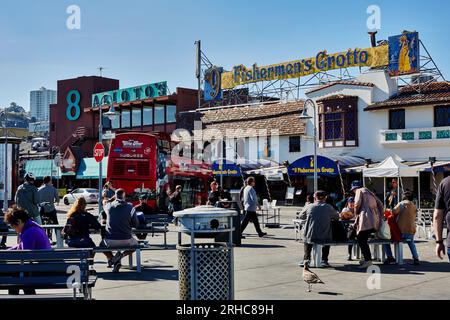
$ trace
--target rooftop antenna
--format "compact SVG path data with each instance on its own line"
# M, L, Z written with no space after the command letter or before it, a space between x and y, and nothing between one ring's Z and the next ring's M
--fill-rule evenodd
M100 76L101 77L103 77L103 70L108 69L106 68L101 66L97 68L99 70Z

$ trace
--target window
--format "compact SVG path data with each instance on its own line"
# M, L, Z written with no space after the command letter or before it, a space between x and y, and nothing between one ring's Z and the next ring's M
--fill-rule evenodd
M143 110L143 124L144 126L153 125L153 108L151 107L145 107Z
M400 109L398 110L390 110L389 113L389 129L393 130L398 129L405 129L405 111L404 109Z
M113 129L119 129L120 127L120 117L118 114L111 123L112 130Z
M164 124L165 122L165 109L163 105L157 105L156 103L155 108L155 124Z
M289 137L289 152L293 153L294 152L301 152L301 137L299 136L293 136Z
M437 127L450 126L450 106L436 106L435 109L435 119L434 117L435 127Z
M166 108L166 119L167 123L175 123L176 121L176 106L174 105L167 105Z
M357 146L358 135L357 106L358 101L356 97L350 97L346 98L340 98L324 101L319 104L319 139L323 147L353 147Z
M121 115L121 128L130 128L131 124L131 111L129 110L122 110Z
M141 125L141 109L133 109L132 112L132 126L135 127L140 127Z

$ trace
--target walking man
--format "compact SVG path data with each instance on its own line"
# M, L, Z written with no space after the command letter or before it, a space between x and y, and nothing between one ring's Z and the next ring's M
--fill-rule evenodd
M437 194L435 205L434 216L434 230L436 238L436 255L442 260L445 253L445 249L443 237L443 222L445 217L446 222L447 226L447 231L450 225L450 177L446 177L441 183L438 189ZM450 232L447 232L447 254L450 261Z
M51 224L58 225L57 212L54 204L56 203L59 204L59 196L57 191L52 184L50 176L45 176L43 182L43 184L38 190L39 197L42 206L43 215L49 218ZM44 203L46 205L42 205Z
M261 229L256 212L257 208L260 209L260 206L258 205L256 192L254 188L255 184L255 177L249 177L246 182L246 186L243 193L244 203L245 216L242 222L241 229L241 234L243 233L247 226L250 221L254 224L256 230L259 236L259 237L263 237L267 235L267 233L264 233Z
M42 224L42 222L38 208L40 201L39 197L38 190L34 185L35 179L34 175L31 173L26 173L24 177L25 182L19 186L15 195L15 202L18 208L25 210L36 223L40 225Z

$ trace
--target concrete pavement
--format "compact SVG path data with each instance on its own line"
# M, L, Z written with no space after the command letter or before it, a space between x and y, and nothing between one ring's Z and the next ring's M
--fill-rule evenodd
M303 246L294 241L294 231L292 221L298 208L292 207L282 207L282 227L278 229L266 229L268 236L261 239L257 237L252 224L245 230L248 234L241 247L235 249L235 299L263 299L286 300L309 299L428 299L433 300L448 299L450 280L450 264L448 260L440 261L434 254L434 242L420 239L417 245L422 264L418 266L411 265L409 249L405 246L404 255L407 263L403 266L385 266L378 264L381 272L380 285L378 289L368 289L367 282L370 275L363 271L357 269L358 262L346 262L347 247L336 247L331 249L330 258L331 268L323 269L313 269L326 284L314 286L311 293L306 292L307 286L302 280L302 271L297 265L303 253ZM177 253L175 246L178 236L173 225L168 235L169 250L143 251L142 260L144 268L141 274L124 269L115 275L106 266L106 258L99 253L95 258L95 265L99 278L93 293L94 297L99 300L108 299L132 300L149 299L178 299L178 290ZM148 239L151 244L163 244L162 234ZM59 214L60 222L65 222L65 214ZM98 235L93 236L95 243L101 241ZM68 207L60 206L60 212L66 212Z

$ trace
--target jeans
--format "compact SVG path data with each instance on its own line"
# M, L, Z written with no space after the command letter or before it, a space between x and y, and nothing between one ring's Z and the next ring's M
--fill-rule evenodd
M449 262L450 260L450 248L449 249L448 247L447 252L449 258Z
M259 221L257 215L257 213L253 211L247 211L242 222L241 227L241 234L243 233L247 226L250 221L253 222L253 223L258 234L259 235L263 234L263 232L260 227Z
M361 231L357 234L357 239L358 245L359 245L365 261L370 261L372 260L370 247L368 244L368 239L371 234L375 232L375 231L376 230L372 229L371 230L367 230Z
M407 242L411 252L413 259L419 259L418 254L414 241L414 235L412 234L402 234L402 240L411 240ZM386 256L389 258L393 258L391 247L389 244L385 244L384 247L386 252Z
M311 253L313 248L313 244L304 243L304 262L308 261L308 263L311 259ZM328 259L330 250L330 246L322 246L322 261L324 262L328 262Z

